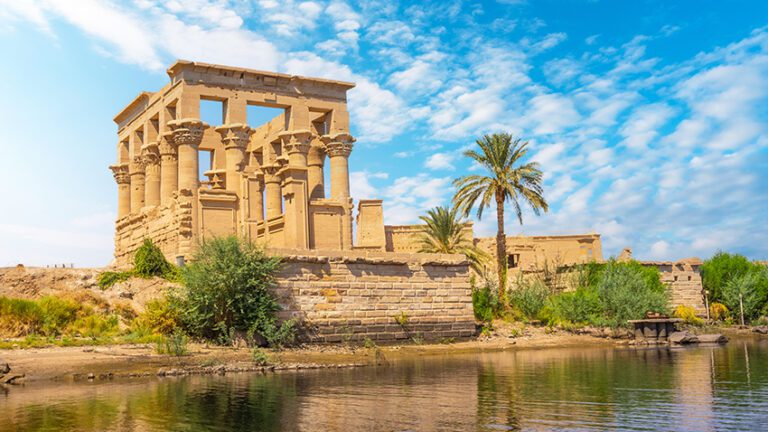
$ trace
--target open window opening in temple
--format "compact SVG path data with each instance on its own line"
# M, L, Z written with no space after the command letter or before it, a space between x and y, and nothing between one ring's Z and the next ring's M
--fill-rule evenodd
M509 254L507 258L509 268L516 268L519 266L520 260L520 254Z

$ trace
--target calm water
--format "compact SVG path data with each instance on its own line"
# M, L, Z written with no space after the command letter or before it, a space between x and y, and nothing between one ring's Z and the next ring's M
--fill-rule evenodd
M600 348L536 350L423 358L399 361L388 367L275 374L264 376L243 374L224 377L197 377L121 383L86 383L45 387L31 386L0 391L0 430L118 430L127 431L182 430L329 431L472 431L573 429L676 430L768 430L768 339L760 341L732 341L727 347L641 350Z

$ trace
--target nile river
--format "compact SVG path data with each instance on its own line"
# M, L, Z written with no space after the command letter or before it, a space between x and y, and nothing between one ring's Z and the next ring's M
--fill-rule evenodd
M747 341L735 340L723 347L643 349L605 348L525 350L406 359L384 367L280 373L267 375L243 374L220 376L154 379L130 381L16 387L0 390L0 430L89 431L184 431L221 430L284 431L474 431L574 429L579 430L768 430L768 339Z

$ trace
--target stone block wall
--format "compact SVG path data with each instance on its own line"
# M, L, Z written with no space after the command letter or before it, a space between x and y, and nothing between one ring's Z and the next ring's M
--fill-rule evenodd
M114 264L118 267L132 267L134 254L146 238L151 238L156 245L162 250L169 262L176 263L176 257L186 245L188 249L192 234L191 227L192 214L191 195L186 190L176 194L170 204L146 208L138 213L132 213L118 220L116 224L115 241L115 260Z
M701 275L700 271L701 261L697 259L686 259L674 262L642 262L643 265L657 267L661 274L661 281L670 287L671 297L670 304L673 308L681 305L693 307L696 310L697 314L702 316L706 315L706 309L703 296L703 288Z
M281 319L298 318L306 325L308 339L318 342L361 341L367 337L378 342L394 342L414 337L430 340L445 338L466 338L475 335L475 323L472 306L468 264L463 256L434 254L402 254L373 251L341 252L313 251L300 252L285 250L269 250L284 257L284 265L278 277L277 295L282 306Z

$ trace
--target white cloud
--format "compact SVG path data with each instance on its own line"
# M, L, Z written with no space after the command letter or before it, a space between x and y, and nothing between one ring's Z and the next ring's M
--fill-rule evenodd
M674 114L674 110L668 105L664 103L656 103L641 107L635 110L627 121L620 130L620 134L625 137L623 144L628 147L635 150L641 150L646 148L659 134L658 129L664 125Z
M457 154L450 152L443 153L434 153L428 157L424 166L432 170L443 170L454 169L453 161L455 160Z
M554 93L537 96L531 99L528 116L535 126L534 133L539 134L549 134L561 132L564 129L574 125L580 120L580 116L576 109L572 100L565 95Z

